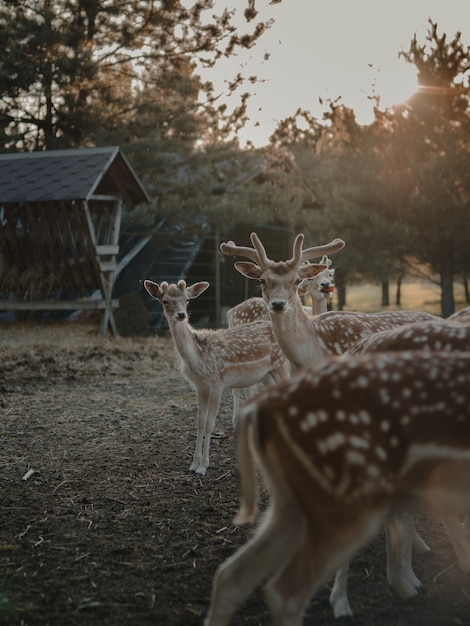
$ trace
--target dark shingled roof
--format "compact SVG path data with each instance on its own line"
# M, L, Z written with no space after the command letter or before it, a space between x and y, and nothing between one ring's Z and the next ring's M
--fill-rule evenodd
M117 147L104 147L64 150L0 154L0 202L8 203L31 202L45 202L65 200L89 200L93 194L110 194L121 193L125 202L132 205L150 201L148 195L127 160Z

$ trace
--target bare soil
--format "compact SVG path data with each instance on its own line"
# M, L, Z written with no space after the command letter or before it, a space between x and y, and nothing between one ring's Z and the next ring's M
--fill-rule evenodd
M204 479L187 475L195 441L194 419L197 409L195 394L179 373L170 337L99 339L96 326L88 323L32 323L0 323L0 623L7 626L201 626L207 611L214 574L218 565L248 539L253 527L234 528L231 521L238 508L238 478L231 425L231 397L227 396L220 411L212 446L211 465ZM425 585L418 597L405 603L390 591L386 581L383 534L362 550L352 562L349 591L357 626L426 626L470 623L470 579L459 570L440 521L419 519L418 529L433 551L414 557L415 570ZM255 591L233 620L234 625L272 625L259 589ZM336 624L328 602L329 585L325 585L311 602L304 623L310 625Z

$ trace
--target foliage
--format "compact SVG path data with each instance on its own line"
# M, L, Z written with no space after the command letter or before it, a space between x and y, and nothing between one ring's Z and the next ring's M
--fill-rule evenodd
M125 133L131 141L131 128L141 133L148 124L152 135L168 140L176 136L195 141L195 121L200 113L199 92L204 92L207 109L228 126L243 114L243 107L231 118L216 101L212 85L202 83L194 73L196 60L206 66L212 66L223 56L235 54L238 49L252 46L270 24L259 22L246 33L239 33L233 24L234 13L224 10L219 16L213 13L211 0L200 0L188 6L178 0L24 0L4 0L0 6L0 35L3 51L0 67L0 137L3 150L56 148L99 144L124 126L128 127ZM232 83L233 89L241 82L240 78ZM146 136L139 133L138 140Z
M290 146L301 168L315 178L318 191L326 205L326 210L305 221L303 228L313 242L341 235L347 241L337 276L351 281L356 276L386 282L389 277L402 277L411 260L423 264L439 275L442 289L442 309L444 316L452 313L454 308L452 286L456 273L467 274L470 269L469 241L470 237L470 183L468 177L470 162L469 138L470 128L470 50L462 44L460 32L451 40L439 34L437 25L430 20L430 28L424 45L413 39L408 52L401 53L406 62L414 64L418 70L419 90L406 104L381 111L377 94L370 96L376 100L375 120L369 127L357 124L353 111L344 106L340 99L326 102L323 119L319 120L300 110L280 124L271 139L274 146Z

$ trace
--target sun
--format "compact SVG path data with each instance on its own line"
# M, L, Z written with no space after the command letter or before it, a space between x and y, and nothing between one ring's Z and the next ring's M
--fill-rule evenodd
M363 91L364 97L357 100L352 107L355 110L356 120L359 124L370 124L374 119L373 108L378 104L379 109L382 110L407 102L412 95L418 90L417 71L415 67L397 63L376 71L373 83L373 91L379 100L372 99L370 90L367 96Z

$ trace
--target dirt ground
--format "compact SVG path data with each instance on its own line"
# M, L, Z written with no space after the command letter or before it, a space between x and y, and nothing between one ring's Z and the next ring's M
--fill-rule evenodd
M22 323L0 323L0 624L8 626L201 626L208 607L214 573L219 564L243 544L252 532L252 527L235 528L231 523L238 506L238 478L231 425L231 399L228 395L220 412L213 441L210 467L204 479L187 475L195 441L194 419L197 408L195 394L179 374L170 337L99 339L96 326L89 323ZM414 557L415 570L424 584L424 591L412 601L403 602L390 591L386 581L383 534L359 553L352 563L349 585L350 599L358 626L425 626L470 623L470 577L460 572L439 520L419 520L418 529L433 551ZM261 594L258 589L233 620L234 625L272 625ZM328 601L329 585L325 585L311 602L304 624L326 625L335 623Z

